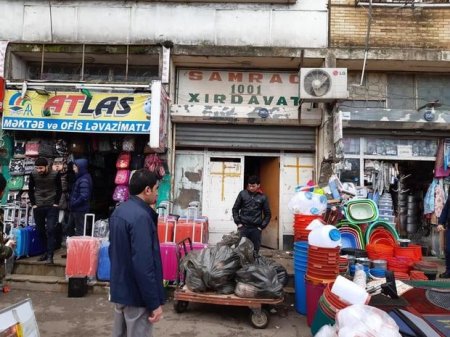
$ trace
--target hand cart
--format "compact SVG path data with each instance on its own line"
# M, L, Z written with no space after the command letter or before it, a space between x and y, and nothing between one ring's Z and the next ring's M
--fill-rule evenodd
M263 329L268 326L270 317L268 311L262 305L276 305L282 303L284 298L276 299L242 298L232 294L227 295L214 293L215 292L201 293L197 293L189 290L183 281L185 279L185 275L181 275L180 262L181 258L188 253L186 242L188 242L192 251L192 243L189 237L177 244L178 274L178 286L174 293L174 310L178 313L182 313L187 310L187 308L190 302L212 304L236 306L246 306L251 310L250 315L250 321L254 328Z

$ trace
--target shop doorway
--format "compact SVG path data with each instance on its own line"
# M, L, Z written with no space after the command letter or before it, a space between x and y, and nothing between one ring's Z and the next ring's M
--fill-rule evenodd
M280 157L267 157L245 156L244 184L243 189L246 186L248 177L252 175L256 175L260 177L262 191L266 194L269 200L271 212L271 220L269 224L263 232L262 237L262 247L266 248L277 249L279 248L279 210L280 188Z

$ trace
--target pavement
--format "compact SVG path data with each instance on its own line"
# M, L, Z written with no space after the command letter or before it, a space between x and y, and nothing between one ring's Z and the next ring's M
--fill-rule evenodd
M224 306L190 303L186 312L179 314L174 311L173 302L170 298L163 309L163 320L155 325L154 337L184 337L188 336L203 337L234 337L238 336L253 337L311 337L311 332L306 323L306 317L298 314L293 308L293 299L289 295L284 302L276 307L276 312L270 313L270 321L267 329L256 329L251 326L249 319L249 309L245 307ZM31 298L41 337L72 337L89 336L104 337L111 336L112 326L113 308L106 294L89 294L81 298L68 298L65 293L17 290L13 289L8 293L4 294L0 293L0 310L27 298Z

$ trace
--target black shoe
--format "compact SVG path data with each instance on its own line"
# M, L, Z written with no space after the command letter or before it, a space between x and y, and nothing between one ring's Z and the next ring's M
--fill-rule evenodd
M450 278L450 272L446 271L448 272L441 273L439 276L439 278L446 278L444 279Z
M43 262L41 261L46 261L48 257L47 254L45 254L41 256L38 260L38 261Z

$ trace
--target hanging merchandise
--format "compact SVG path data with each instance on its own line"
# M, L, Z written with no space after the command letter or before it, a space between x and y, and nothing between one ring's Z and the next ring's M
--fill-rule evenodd
M439 218L441 214L446 200L444 190L442 186L442 179L441 182L437 184L436 188L435 189L434 203L435 207L434 208L434 212L435 216Z
M152 154L149 154L145 157L144 166L147 169L152 172L156 173L159 179L163 178L166 172L165 171L163 163L156 153Z
M435 172L434 177L439 178L446 177L450 175L450 169L445 170L444 165L445 143L443 139L438 140L438 147L436 155L435 168Z
M25 146L26 142L23 140L15 140L14 143L14 158L25 158Z
M121 152L118 157L116 163L116 168L119 169L128 169L130 164L131 158L131 154L128 152Z
M432 183L431 184L426 193L424 200L424 214L431 214L434 212L435 208L435 191L437 184L437 179L433 179Z
M24 163L24 159L11 159L9 166L9 169L10 175L15 176L20 175L24 175L25 173Z
M122 151L132 152L135 151L135 138L132 136L126 136L123 141L122 146Z

